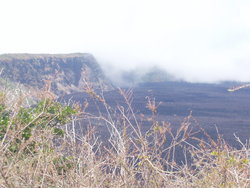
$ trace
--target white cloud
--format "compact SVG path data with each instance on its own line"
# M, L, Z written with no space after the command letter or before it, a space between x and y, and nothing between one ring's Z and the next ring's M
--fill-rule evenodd
M88 52L93 53L102 64L112 64L114 70L125 69L142 66L146 67L154 64L159 65L180 77L190 81L215 81L229 79L233 79L245 81L250 81L250 75L248 71L250 66L250 10L250 2L246 0L178 0L172 1L166 0L52 0L0 0L0 53L14 53L18 52L41 53L55 53Z

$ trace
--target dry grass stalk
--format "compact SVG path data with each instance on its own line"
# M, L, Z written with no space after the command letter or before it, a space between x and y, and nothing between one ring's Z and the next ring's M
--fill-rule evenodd
M72 128L75 122L73 118L71 124L64 125L65 133L63 137L55 136L49 127L44 129L36 128L32 130L32 136L26 141L22 142L19 151L14 153L8 149L12 141L18 137L20 132L26 128L28 124L17 122L16 129L8 129L2 139L0 146L0 187L77 187L184 187L249 187L250 181L249 143L243 144L237 136L236 138L242 145L242 149L236 149L231 147L220 137L216 140L211 139L208 134L208 140L202 140L194 136L198 133L192 127L192 122L193 118L191 114L185 118L177 130L168 122L158 122L156 116L157 106L154 100L149 100L148 107L153 112L149 122L152 126L145 134L140 130L144 122L138 120L138 116L134 111L132 105L132 95L131 91L120 90L123 96L127 106L118 106L114 109L106 103L103 96L96 94L90 87L86 90L89 94L104 105L107 112L98 116L85 113L80 115L89 123L81 125L85 127L85 134L78 134L77 130ZM92 124L96 121L103 122L108 128L110 132L110 137L106 140L100 140L96 135ZM184 153L185 159L181 165L176 158L180 153L180 148ZM32 143L36 143L34 147L35 151L27 151L27 146ZM46 114L42 113L33 119L38 119ZM15 119L16 113L12 113L11 119ZM0 97L0 101L5 101L4 95ZM18 103L16 111L18 112L20 106ZM194 144L190 141L197 141L199 144Z

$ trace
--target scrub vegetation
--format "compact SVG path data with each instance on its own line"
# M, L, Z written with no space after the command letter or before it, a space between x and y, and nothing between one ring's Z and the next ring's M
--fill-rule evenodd
M216 140L212 139L205 131L194 129L192 125L193 119L191 115L184 119L178 129L174 129L170 123L158 121L156 116L158 104L153 98L148 98L147 108L152 112L152 116L142 121L143 115L139 117L133 109L131 91L119 90L125 101L125 106L110 107L101 94L97 94L91 87L87 87L86 92L92 96L94 100L101 103L106 110L105 114L94 115L86 112L87 102L80 109L80 104L61 104L51 97L42 97L36 104L27 105L27 96L21 94L12 101L7 90L3 90L0 95L0 187L76 187L158 187L250 187L250 163L249 159L250 153L249 143L243 143L240 138L236 137L242 148L234 148L227 144L219 134ZM107 127L109 135L105 140L98 137L94 126L98 123ZM146 133L142 133L141 128L146 121L151 127ZM83 132L76 131L77 122L81 119ZM203 139L196 137L198 131L206 135ZM179 154L183 156L182 160L178 159ZM39 96L50 96L44 94Z

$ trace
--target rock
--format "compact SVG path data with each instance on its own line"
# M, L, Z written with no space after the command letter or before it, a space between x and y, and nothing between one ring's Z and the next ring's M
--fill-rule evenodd
M45 88L51 91L57 96L59 96L76 92L80 92L84 91L86 86L86 82L91 85L94 89L101 89L105 91L113 89L111 82L106 78L101 68L95 59L91 54L83 53L76 53L74 54L8 54L0 55L0 65L1 77L8 80L13 83L19 83L27 87L35 89L41 89Z

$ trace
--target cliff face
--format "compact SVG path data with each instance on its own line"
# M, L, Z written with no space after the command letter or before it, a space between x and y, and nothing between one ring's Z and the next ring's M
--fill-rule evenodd
M0 65L1 77L7 79L12 82L16 83L20 83L33 88L40 89L44 87L46 83L51 83L51 90L57 95L67 94L75 92L80 92L84 90L85 85L84 80L88 80L92 84L95 89L101 86L103 90L109 90L113 88L110 83L103 73L99 65L91 54L79 54L62 54L58 55L42 54L6 54L0 56Z

